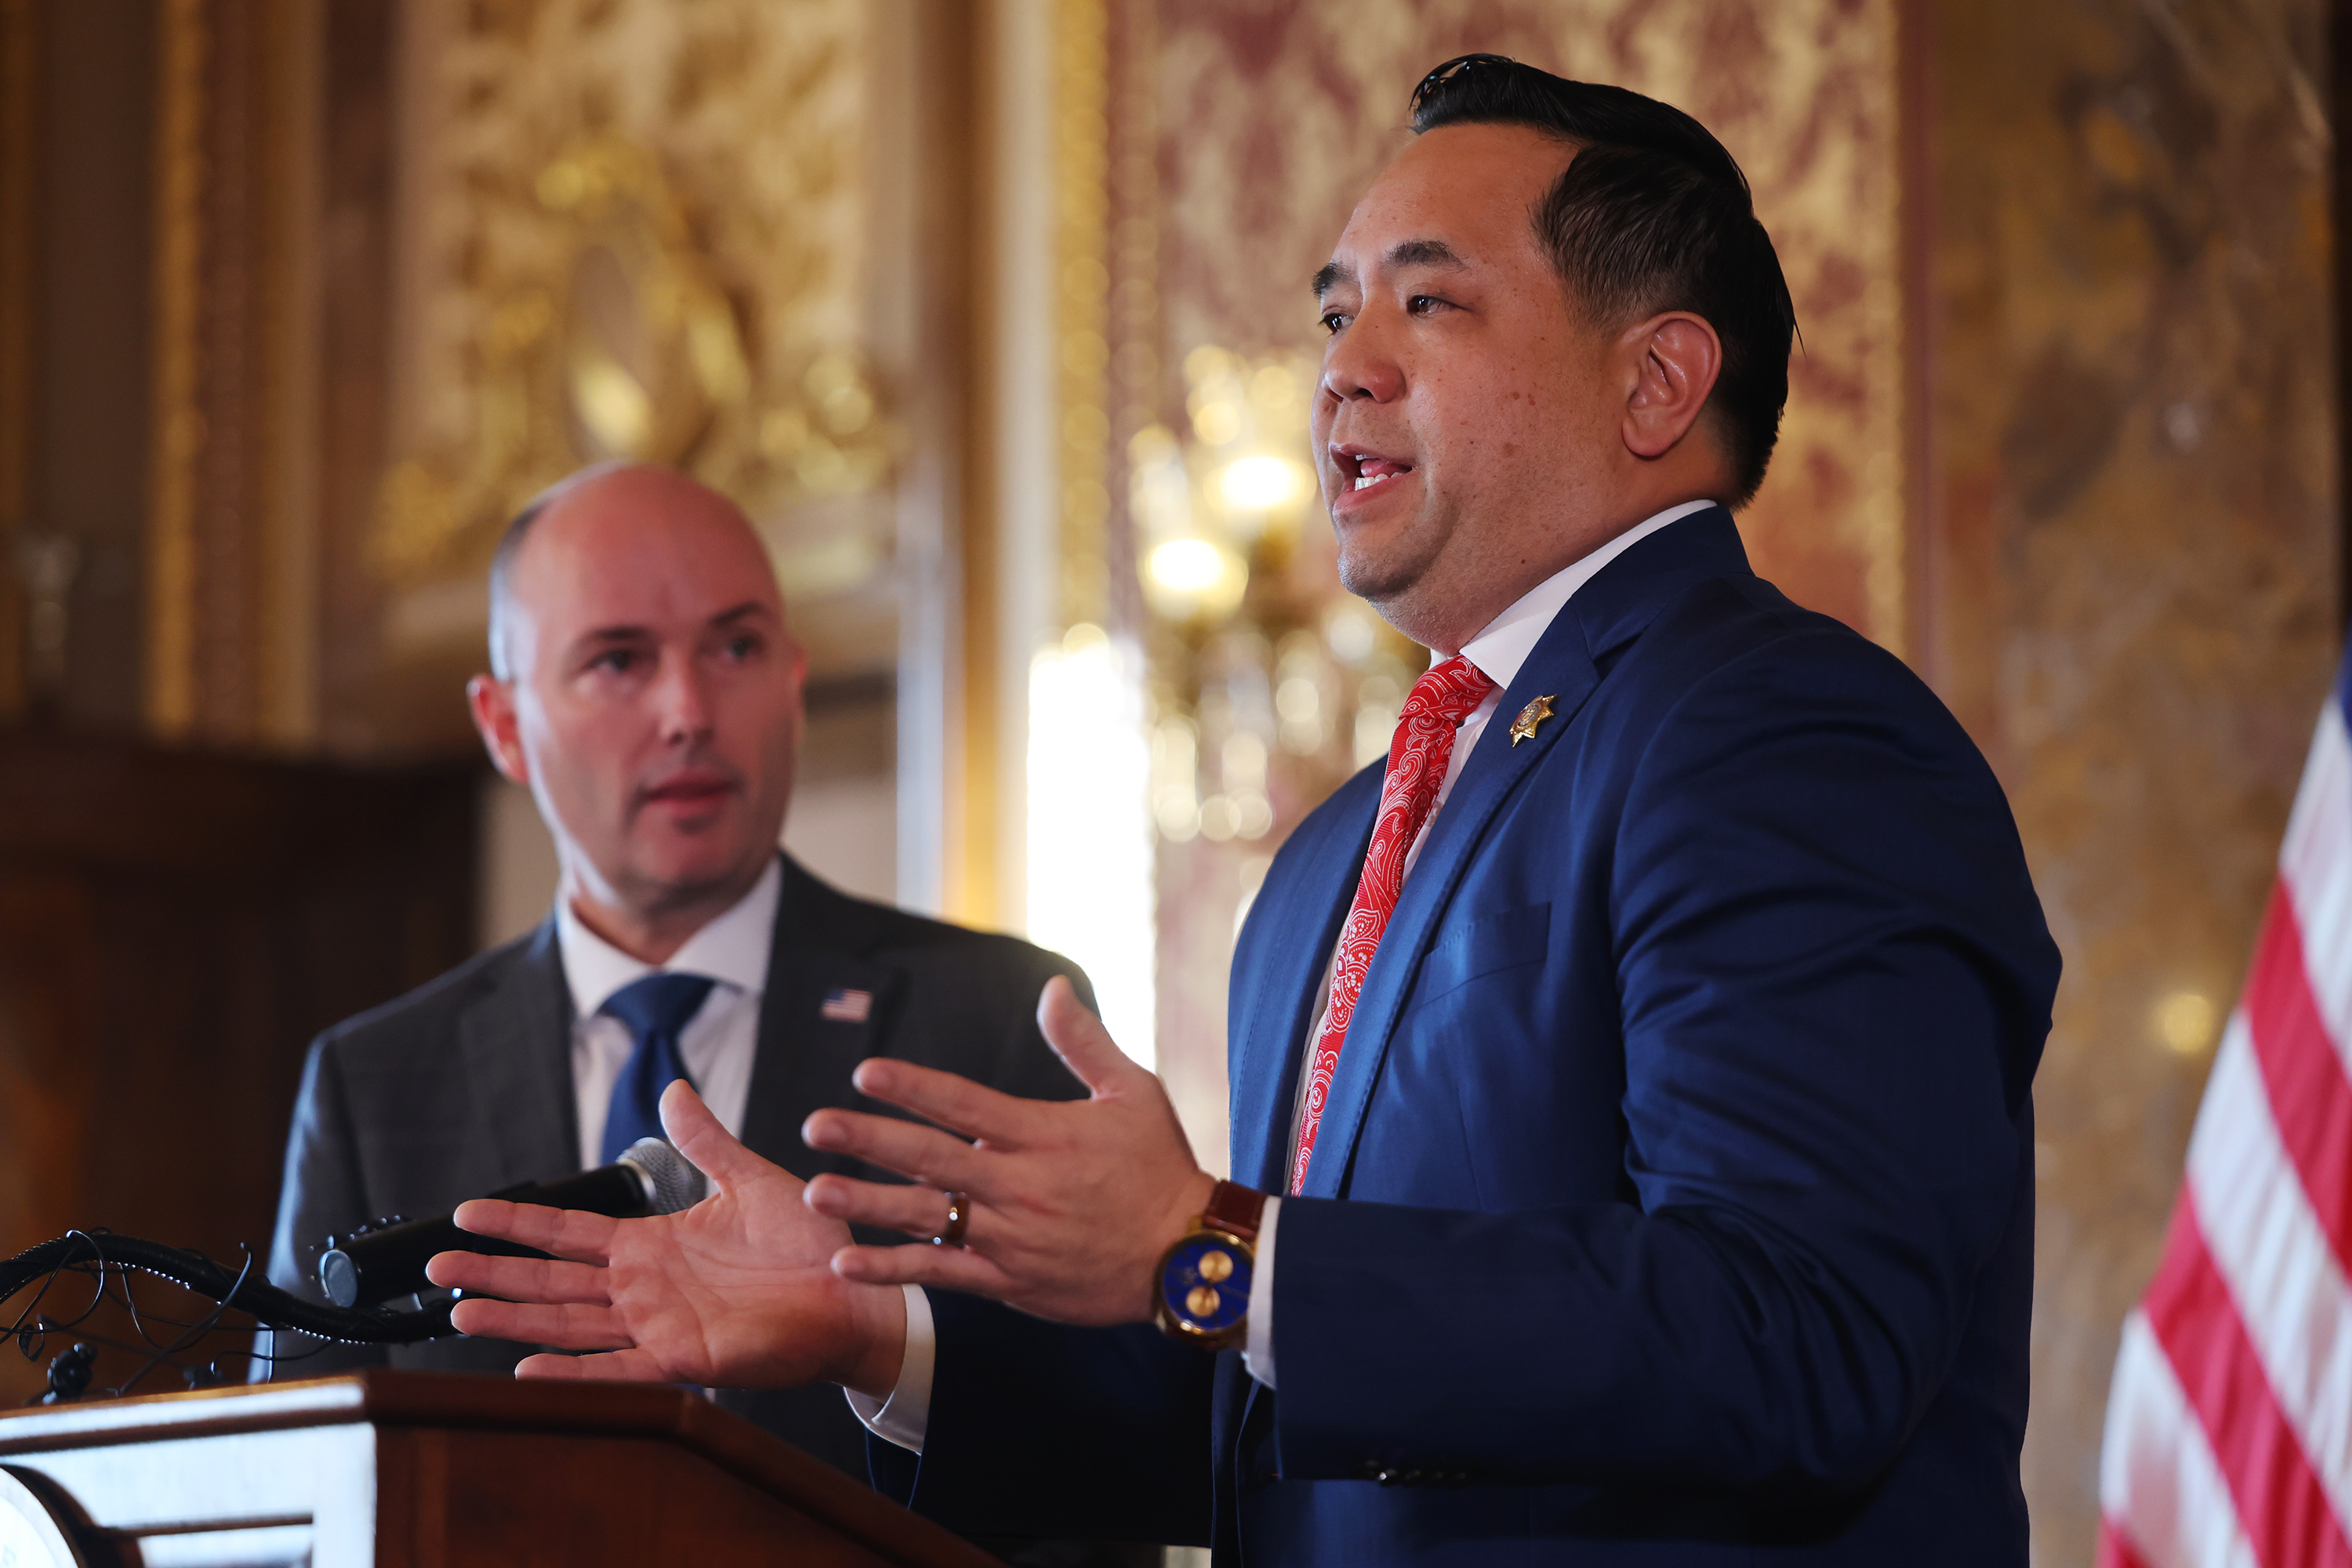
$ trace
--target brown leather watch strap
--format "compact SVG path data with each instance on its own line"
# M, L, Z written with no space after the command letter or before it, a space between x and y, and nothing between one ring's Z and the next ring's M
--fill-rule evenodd
M1257 1236L1267 1194L1222 1179L1215 1184L1201 1219L1204 1226L1223 1230L1253 1245Z

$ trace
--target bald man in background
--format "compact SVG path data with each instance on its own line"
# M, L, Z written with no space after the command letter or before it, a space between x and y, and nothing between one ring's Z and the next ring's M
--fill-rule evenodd
M778 850L803 726L804 668L764 548L734 503L672 470L613 465L584 471L541 496L510 524L491 567L490 671L468 683L472 714L494 764L530 791L558 849L562 876L553 910L535 931L318 1038L310 1051L289 1142L269 1276L278 1286L318 1298L314 1271L322 1239L390 1215L428 1216L494 1190L606 1163L638 1136L660 1134L653 1105L671 1079L685 1075L744 1143L805 1177L853 1166L804 1147L800 1123L823 1106L870 1106L848 1082L855 1063L879 1055L944 1068L1021 1095L1067 1100L1083 1091L1045 1045L1034 1017L1041 988L1055 973L1085 981L1066 961L1008 936L980 934L843 895ZM278 1342L279 1380L373 1365L508 1373L531 1347L462 1338L395 1348L328 1346L289 1334ZM865 1480L864 1432L835 1389L719 1395L774 1433Z

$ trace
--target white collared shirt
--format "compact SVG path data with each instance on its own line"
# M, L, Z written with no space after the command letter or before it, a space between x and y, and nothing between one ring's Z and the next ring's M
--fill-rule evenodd
M1704 499L1679 504L1654 515L1542 582L1495 617L1459 653L1495 683L1495 689L1461 723L1436 802L1406 858L1404 875L1409 877L1437 815L1501 700L1532 651L1573 595L1624 551L1678 520L1720 504ZM877 1402L850 1391L850 1406L875 1435L920 1454L936 1356L935 1332L927 1300L918 1288L908 1286L906 1352L898 1383L887 1401ZM1252 1376L1270 1388L1276 1385L1273 1335L1275 1257L1281 1197L1269 1194L1265 1205L1255 1255L1244 1361ZM1302 1054L1314 1050L1328 1007L1331 969L1328 964L1323 987L1327 1001L1300 1045ZM1289 1151L1295 1157L1298 1120L1294 1112ZM1433 651L1432 667L1447 656Z
M599 1164L611 1095L635 1046L627 1026L598 1010L616 991L656 972L693 973L718 983L679 1035L678 1047L688 1072L703 1100L730 1134L740 1136L747 1104L782 882L781 862L774 857L751 891L694 933L664 965L649 965L618 950L584 926L561 894L556 911L558 946L574 1010L571 1055L583 1169Z
M1682 503L1655 514L1537 585L1504 611L1465 645L1459 653L1495 683L1495 689L1462 723L1437 799L1441 808L1483 731L1529 655L1574 594L1626 550L1678 520L1719 504L1705 500ZM1405 864L1408 876L1429 830L1425 823ZM1444 658L1433 652L1433 667Z

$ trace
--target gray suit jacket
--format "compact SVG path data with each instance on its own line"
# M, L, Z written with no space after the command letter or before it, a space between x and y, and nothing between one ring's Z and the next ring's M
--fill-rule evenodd
M277 1285L320 1300L313 1271L323 1238L394 1214L414 1218L443 1214L471 1196L578 1170L578 1134L571 1063L572 1014L551 917L530 935L484 954L407 995L327 1031L310 1047L289 1140L269 1273ZM1011 937L979 933L848 897L815 879L787 857L741 1139L751 1149L805 1179L826 1170L895 1180L852 1160L809 1151L798 1133L805 1116L824 1105L887 1110L856 1093L848 1078L857 1061L880 1055L940 1067L1024 1098L1075 1099L1084 1090L1046 1047L1034 1021L1039 991L1053 973L1069 975L1091 1005L1086 978L1066 960ZM723 1393L720 1402L863 1480L867 1475L863 1429L829 1385L782 1393ZM389 1349L324 1344L290 1333L279 1337L279 1380L374 1365L507 1373L531 1347L459 1338ZM862 1023L822 1018L823 998L839 987L870 991L874 1005ZM861 1240L903 1241L880 1232Z

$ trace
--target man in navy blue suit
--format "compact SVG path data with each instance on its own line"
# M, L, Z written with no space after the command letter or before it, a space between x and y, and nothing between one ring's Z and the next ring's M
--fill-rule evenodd
M842 1384L871 1429L877 1481L961 1530L1213 1542L1222 1563L2021 1564L2033 1186L2031 1089L2059 969L2000 789L1958 723L1897 660L1752 575L1728 512L1761 481L1784 400L1793 312L1734 161L1695 121L1638 96L1475 56L1433 71L1415 96L1415 139L1367 193L1316 283L1329 339L1313 424L1345 584L1437 656L1410 699L1388 762L1348 784L1282 847L1239 942L1231 1004L1232 1183L1200 1171L1160 1089L1057 983L1041 1004L1047 1036L1093 1096L1066 1105L1018 1100L905 1063L866 1063L858 1087L947 1128L820 1110L806 1139L912 1175L914 1187L793 1178L734 1145L682 1086L663 1105L668 1128L719 1192L686 1215L629 1222L481 1203L460 1218L572 1261L441 1258L435 1278L509 1297L460 1305L464 1329L604 1353L528 1361L523 1373L724 1384ZM850 1219L936 1237L937 1248L850 1247Z

